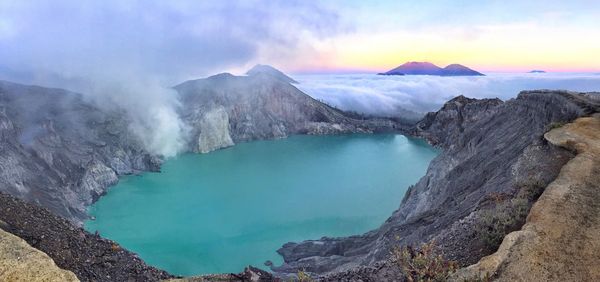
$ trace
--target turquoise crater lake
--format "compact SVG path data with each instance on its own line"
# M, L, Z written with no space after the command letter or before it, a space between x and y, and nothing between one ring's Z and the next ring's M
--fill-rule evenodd
M264 268L263 262L270 260L277 265L282 261L276 250L286 242L320 238L324 236L344 236L363 233L379 226L397 208L408 187L416 182L424 174L429 163L439 152L421 140L398 135L341 135L337 136L293 136L286 139L245 143L207 154L186 154L167 160L162 167L162 172L123 177L119 183L89 209L89 213L96 218L85 223L85 228L91 232L98 231L104 236L139 254L146 262L175 274L185 276L210 273L239 272L248 264Z

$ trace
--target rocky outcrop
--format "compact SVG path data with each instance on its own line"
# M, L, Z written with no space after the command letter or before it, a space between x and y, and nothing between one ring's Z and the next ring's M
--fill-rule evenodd
M55 213L76 222L81 222L86 216L86 208L117 181L117 176L141 171L158 170L160 161L157 157L149 155L135 136L129 134L129 123L122 112L106 112L83 100L81 95L63 90L21 85L0 81L0 151L0 190L49 209Z
M494 281L600 281L600 269L598 265L600 256L600 114L595 116L579 118L574 122L552 130L545 134L545 138L552 144L574 151L577 155L562 168L558 177L549 185L530 211L527 221L521 230L508 234L496 253L482 259L478 263L460 271L453 277L457 282L467 278L491 276Z
M334 275L341 275L360 265L374 275L389 270L385 266L378 269L373 268L376 263L387 259L391 248L396 245L415 245L435 239L448 259L457 260L463 265L472 264L487 254L477 242L474 230L481 212L491 204L493 196L498 195L509 199L515 197L521 187L533 181L544 187L555 179L563 165L573 157L572 152L548 144L542 137L551 124L570 121L597 110L597 105L585 94L560 91L529 91L520 93L517 98L506 102L491 100L479 101L460 97L449 102L436 114L432 114L416 127L415 134L424 136L445 150L430 165L426 174L419 182L408 190L399 209L379 228L362 235L343 238L324 238L297 243L286 243L278 252L283 256L285 263L273 269L282 275L302 269L315 273Z
M164 279L172 278L172 276L161 270L148 266L136 255L122 248L115 242L104 239L97 235L91 234L63 218L57 216L45 209L32 204L26 203L6 194L0 193L0 228L26 241L26 242L37 251L28 250L19 255L22 259L14 264L13 269L19 272L6 272L6 275L16 275L20 278L26 278L30 274L38 278L42 278L45 272L58 274L63 272L51 272L49 267L55 263L58 267L69 271L70 275L64 274L66 278L74 278L73 273L82 281L158 281ZM2 257L10 256L16 247L25 245L20 240L12 236L12 242L4 244L4 233L0 230L0 281L13 281L9 279L2 279ZM27 264L28 258L41 258L38 265L35 261ZM24 270L27 265L41 267ZM66 279L60 279L57 281L74 281ZM40 256L41 251L47 255ZM35 281L27 279L23 281ZM9 249L4 249L3 245ZM53 259L54 263L50 263Z
M206 152L216 149L251 140L281 138L294 134L319 134L366 133L389 131L406 131L411 125L387 119L352 117L341 111L330 107L314 99L300 91L286 80L273 75L271 72L251 70L247 76L235 76L225 73L203 79L188 81L176 86L182 104L181 115L183 119L191 128L189 149L193 151Z
M62 282L79 281L75 275L71 271L66 271L57 267L53 260L44 253L32 247L23 240L18 237L4 231L0 228L0 281L12 281L33 282L37 281L56 282Z
M424 118L416 124L415 128L412 134L424 138L433 145L442 147L448 149L464 146L464 134L465 128L486 117L495 113L495 108L503 103L500 99L472 99L461 95L445 103L439 111L426 114Z

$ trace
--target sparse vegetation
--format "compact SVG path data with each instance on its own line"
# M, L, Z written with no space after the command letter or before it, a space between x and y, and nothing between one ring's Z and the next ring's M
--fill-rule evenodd
M528 200L521 198L516 198L500 204L497 204L495 208L482 212L482 213L476 226L476 232L479 238L489 250L496 250L502 241L505 235L511 232L519 229L522 224L523 224L528 212Z
M471 277L463 280L462 282L489 282L492 280L490 274L488 273L484 273L486 274L482 277L478 276Z
M543 192L546 186L542 181L536 180L530 180L528 181L520 184L519 186L520 188L517 197L526 199L530 201L534 201L538 199L541 195Z
M479 239L489 251L495 251L500 245L504 237L509 233L520 229L525 222L527 216L533 202L541 195L545 188L544 182L536 180L532 180L519 184L519 190L514 198L502 201L502 197L499 197L492 193L491 198L496 199L494 208L486 210L482 212L475 227L475 231Z
M300 270L302 271L298 271L297 275L298 281L299 282L311 282L315 280L313 278L304 271Z
M440 252L436 248L435 242L421 244L421 247L417 249L410 246L399 248L401 247L394 248L392 252L392 260L400 267L401 271L405 274L407 281L413 282L438 281L446 281L449 276L458 269L458 262L446 260Z

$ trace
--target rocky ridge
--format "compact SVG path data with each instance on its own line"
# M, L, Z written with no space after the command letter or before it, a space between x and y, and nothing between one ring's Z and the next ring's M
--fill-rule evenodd
M237 143L260 139L283 138L293 134L316 134L369 133L378 132L405 131L410 128L410 124L403 124L389 119L377 118L356 118L320 102L303 93L284 79L267 71L250 71L247 76L235 76L228 73L223 73L203 79L188 81L176 86L182 104L181 117L191 127L189 147L190 151L203 153L233 145Z
M416 126L414 135L426 137L444 150L431 164L425 176L407 192L399 209L379 228L362 235L343 238L324 238L297 243L288 243L278 251L284 258L285 264L273 269L282 276L300 269L323 275L321 279L364 279L384 276L392 270L385 262L393 245L415 245L432 240L436 241L443 252L449 259L456 260L462 265L470 265L488 253L477 241L473 230L481 213L490 207L493 195L501 195L506 199L512 199L522 187L533 181L544 187L555 179L563 165L574 156L570 151L549 144L542 137L552 124L572 121L578 117L588 115L598 110L593 94L542 90L521 92L517 98L504 102L496 100L477 100L458 97L450 101L437 114L431 114Z
M496 281L600 281L600 270L597 265L600 258L600 189L600 113L590 117L582 117L571 123L547 132L544 136L552 144L574 151L577 155L562 168L560 174L546 189L529 213L526 224L520 230L507 235L496 253L480 260L477 264L468 267L456 273L452 280L461 281L468 278L490 276Z

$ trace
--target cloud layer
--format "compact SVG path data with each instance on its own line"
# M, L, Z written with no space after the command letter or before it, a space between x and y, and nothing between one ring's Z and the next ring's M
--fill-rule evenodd
M520 90L543 89L563 89L577 91L600 91L600 75L590 74L493 74L483 77L449 77L427 76L380 76L373 74L351 74L347 75L297 75L293 77L300 82L299 88L315 98L344 109L379 115L390 115L397 114L400 108L421 113L438 110L443 103L452 98L459 95L476 98L493 98L497 97L504 100L516 97Z

